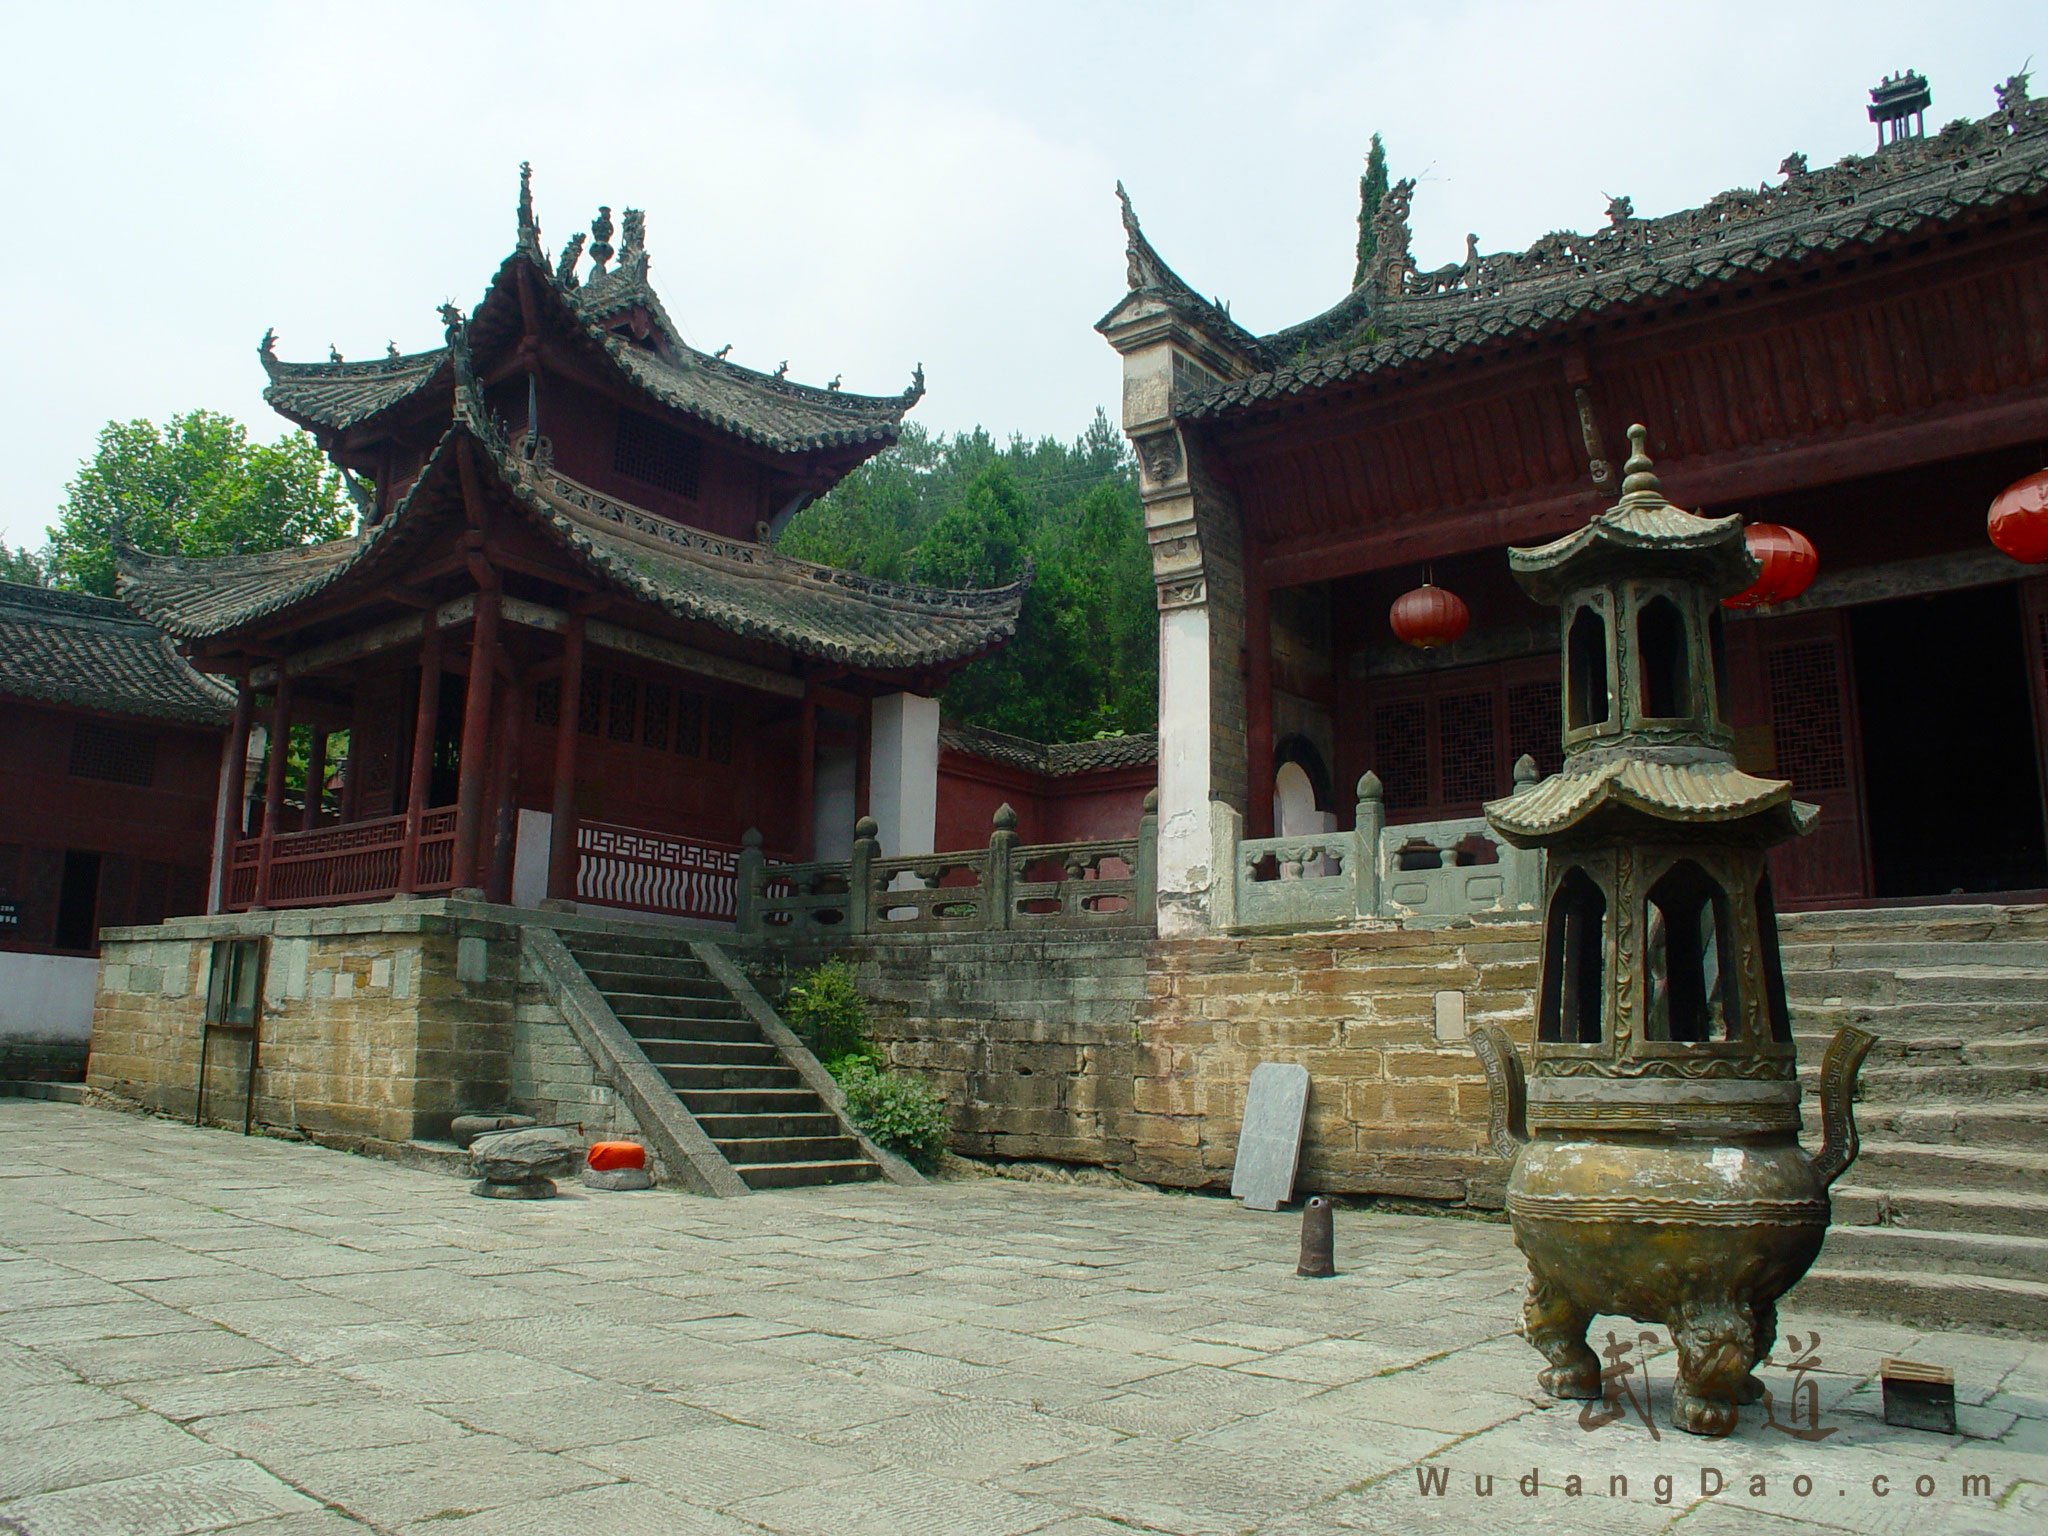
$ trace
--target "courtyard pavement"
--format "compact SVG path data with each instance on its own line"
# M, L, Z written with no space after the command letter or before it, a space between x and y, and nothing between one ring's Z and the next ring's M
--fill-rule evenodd
M1785 1430L1752 1407L1735 1437L1704 1442L1669 1428L1670 1355L1659 1346L1617 1382L1649 1400L1594 1428L1534 1389L1538 1359L1515 1333L1523 1270L1505 1226L1428 1217L1338 1212L1338 1279L1295 1279L1298 1219L1244 1212L1226 1201L985 1179L770 1193L724 1202L658 1192L488 1203L457 1180L318 1149L48 1102L0 1100L0 1529L21 1536L333 1536L365 1530L431 1536L1127 1536L1132 1530L1301 1536L1352 1531L1814 1533L2048 1531L2048 1346L1960 1333L1933 1335L1785 1309L1788 1333L1819 1336L1807 1395L1783 1368L1763 1370ZM1930 1359L1956 1368L1964 1433L1953 1438L1884 1427L1873 1377L1881 1354ZM1635 1326L1602 1318L1594 1343L1634 1338Z

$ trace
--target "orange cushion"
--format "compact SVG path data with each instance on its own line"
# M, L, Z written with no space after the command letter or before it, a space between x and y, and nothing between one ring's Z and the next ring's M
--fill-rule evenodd
M646 1155L644 1147L637 1143L611 1141L595 1143L588 1152L588 1165L592 1170L607 1171L644 1168Z

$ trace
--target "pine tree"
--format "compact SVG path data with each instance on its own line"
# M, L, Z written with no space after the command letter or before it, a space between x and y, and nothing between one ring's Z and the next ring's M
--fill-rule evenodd
M1381 136L1376 132L1372 137L1365 171L1360 180L1360 208L1358 218L1357 256L1353 282L1354 289L1364 282L1377 251L1377 241L1373 226L1377 212L1389 186L1386 156Z

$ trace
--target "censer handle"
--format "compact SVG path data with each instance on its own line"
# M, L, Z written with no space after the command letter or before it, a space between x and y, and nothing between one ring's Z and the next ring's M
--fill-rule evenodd
M1863 1060L1878 1038L1854 1026L1848 1024L1839 1028L1824 1051L1819 1077L1823 1135L1822 1146L1810 1162L1824 1189L1832 1185L1857 1157L1860 1146L1853 1105L1855 1083Z
M1526 1122L1526 1088L1522 1064L1511 1039L1497 1025L1487 1024L1474 1029L1470 1043L1483 1068L1489 1087L1489 1135L1495 1153L1511 1164L1528 1138Z

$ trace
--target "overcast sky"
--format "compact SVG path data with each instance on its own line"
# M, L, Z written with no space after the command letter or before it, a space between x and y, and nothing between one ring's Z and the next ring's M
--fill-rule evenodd
M1598 227L1609 193L1654 216L1766 178L1796 148L1817 166L1873 145L1864 93L1884 74L1910 65L1931 78L1935 125L1992 109L1992 86L2036 56L2048 92L2048 6L2037 0L1482 3L860 3L602 3L42 4L0 7L0 199L17 274L0 286L6 367L0 538L36 545L102 422L212 406L274 436L254 348L268 325L288 360L435 345L440 301L471 306L512 242L517 163L532 160L542 234L552 252L603 203L645 208L654 282L693 344L811 382L893 393L921 360L931 389L915 417L933 428L1072 435L1117 398L1117 360L1091 327L1124 290L1114 181L1125 180L1152 241L1185 278L1260 333L1302 320L1342 297L1351 277L1357 178L1371 132L1384 133L1394 174L1416 176L1415 255L1424 268L1459 259L1469 229L1487 251L1522 247L1551 229Z

